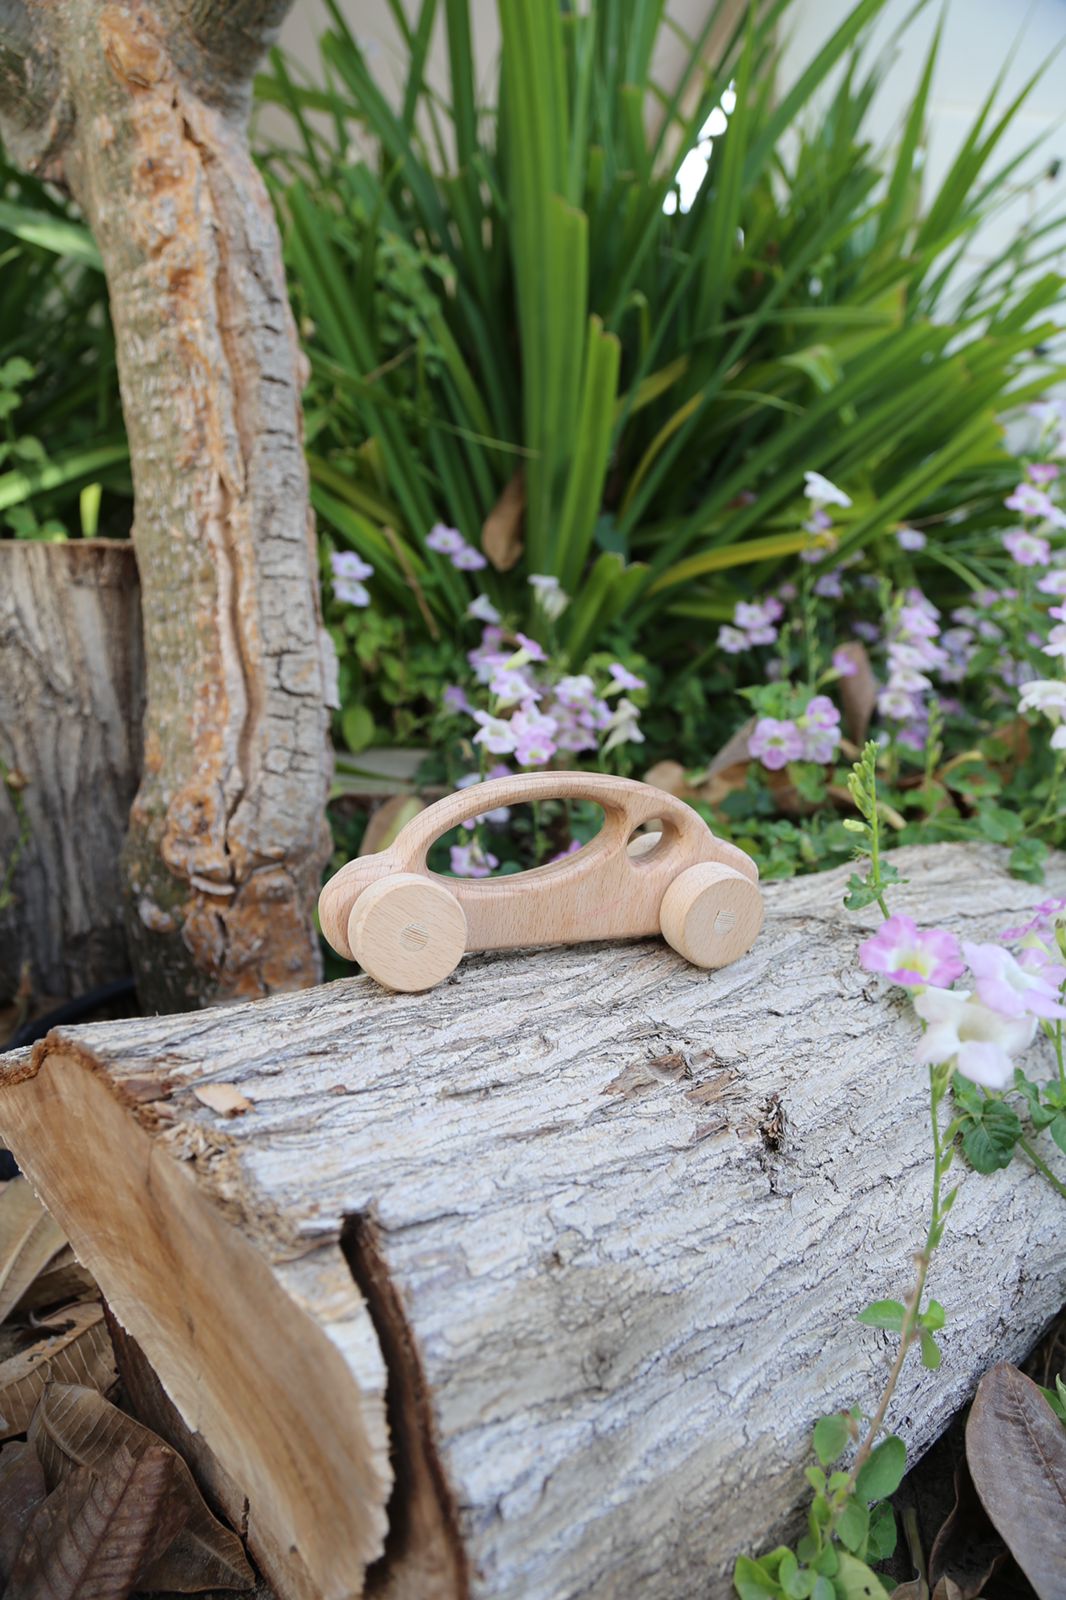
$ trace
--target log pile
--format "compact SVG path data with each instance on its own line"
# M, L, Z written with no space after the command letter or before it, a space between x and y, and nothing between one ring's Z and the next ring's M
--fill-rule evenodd
M844 872L768 887L766 929L749 955L721 972L696 971L659 941L469 958L430 995L389 995L364 978L214 1011L67 1028L0 1064L0 1132L142 1351L185 1426L198 1436L213 1492L248 1531L249 1546L282 1600L335 1600L364 1593L395 1600L725 1597L733 1558L781 1535L803 1497L809 1430L818 1413L875 1398L888 1366L886 1337L853 1321L863 1304L907 1286L924 1226L930 1181L924 1072L912 1065L916 1025L904 1000L856 966L857 943L874 918L841 911ZM949 1310L939 1374L909 1362L891 1421L917 1452L932 1441L993 1359L1021 1357L1061 1304L1066 1255L1059 1200L1018 1165L989 1179L967 1173L929 1288ZM992 847L938 846L898 853L896 908L978 938L992 935L1049 892L1066 891L1066 860L1056 859L1043 889L1013 880Z

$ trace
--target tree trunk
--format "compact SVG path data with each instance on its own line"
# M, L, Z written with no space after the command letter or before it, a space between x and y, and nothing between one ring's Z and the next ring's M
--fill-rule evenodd
M174 1008L307 985L319 972L312 908L328 843L324 815L329 763L317 567L301 438L299 353L285 289L276 222L244 138L251 71L286 7L273 0L216 6L176 0L98 5L95 0L0 0L0 93L12 82L14 58L37 91L2 103L4 132L23 160L68 185L92 226L107 272L135 488L135 540L141 576L148 694L142 783L131 813L125 861L133 952L145 1005Z
M388 995L363 978L192 1018L154 1018L57 1030L30 1055L9 1057L0 1084L0 1130L179 1410L219 1463L211 1481L239 1512L247 1496L251 1544L280 1596L340 1600L364 1592L389 1600L725 1599L733 1559L784 1532L804 1496L811 1426L821 1412L875 1401L890 1363L889 1340L854 1321L864 1303L907 1288L926 1223L930 1178L925 1072L913 1064L917 1027L905 1000L856 966L857 943L874 920L842 912L845 870L768 888L766 929L745 959L716 973L694 970L659 941L468 958L449 981L425 996ZM940 1373L909 1360L889 1422L920 1452L938 1434L992 1359L1021 1356L1061 1303L1066 1251L1060 1200L1024 1165L988 1178L966 1173L929 1286L949 1311ZM900 851L897 908L981 939L1066 882L1066 858L1055 857L1044 890L1009 878L1004 854L983 846Z
M124 925L120 857L128 812L140 775L144 679L137 569L129 543L100 540L73 543L0 542L0 760L8 781L0 786L0 907L0 999L14 995L26 973L36 996L67 997L127 975L130 969Z

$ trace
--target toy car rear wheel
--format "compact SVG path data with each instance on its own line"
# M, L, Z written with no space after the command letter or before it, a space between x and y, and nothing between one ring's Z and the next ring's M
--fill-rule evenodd
M667 888L660 906L660 927L668 943L687 960L697 966L710 969L722 967L736 960L750 949L762 926L764 911L762 896L757 886L735 869L715 863L704 862L685 869Z

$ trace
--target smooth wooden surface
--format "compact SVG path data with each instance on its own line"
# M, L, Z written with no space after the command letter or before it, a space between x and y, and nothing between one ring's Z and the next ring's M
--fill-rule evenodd
M660 924L664 936L673 948L696 966L711 968L726 966L750 949L763 925L764 907L760 892L748 879L733 869L714 862L706 862L685 869L666 889L660 908Z
M70 542L0 541L0 760L9 772L18 774L28 837L20 842L22 825L13 793L0 781L0 875L13 862L12 901L0 911L0 1001L16 992L25 969L36 995L65 998L125 976L129 972L120 853L141 768L141 726L145 692L138 574L131 544L103 540Z
M735 1555L774 1544L805 1497L811 1426L819 1414L876 1398L892 1356L891 1340L853 1320L864 1303L904 1289L925 1230L930 1180L926 1073L913 1062L918 1028L906 999L856 962L877 912L844 913L847 869L766 888L767 925L749 954L718 973L695 970L660 940L472 957L429 995L387 994L366 977L209 1012L66 1029L0 1067L0 1136L10 1145L186 1418L248 1499L251 1537L280 1596L351 1597L375 1552L369 1594L388 1600L726 1600ZM1021 1163L987 1178L966 1171L928 1287L948 1310L938 1374L910 1359L889 1422L919 1453L946 1424L992 1359L1021 1357L1061 1305L1066 1259L1061 1200ZM898 851L893 908L976 940L992 937L1048 895L1066 893L1066 858L1053 857L1044 887L1010 878L1005 853L985 846ZM195 1094L206 1083L235 1085L252 1109L227 1119ZM384 1416L400 1446L392 1498L379 1450ZM1053 1071L1044 1041L1025 1060L1034 1077ZM1062 1169L1046 1132L1037 1148Z
M364 965L350 934L361 894L391 874L417 875L454 897L466 917L466 950L481 951L636 937L660 932L660 909L667 887L688 868L711 861L726 866L750 885L757 883L757 869L745 853L718 838L690 806L651 786L606 775L582 773L545 773L492 780L445 797L411 820L386 851L350 862L323 888L318 907L324 933L337 952ZM552 798L591 800L604 809L604 825L588 846L563 860L506 878L473 880L430 873L426 861L433 842L470 818L488 810ZM390 950L377 946L379 971L394 970L404 979L392 986L428 988L439 979L419 981L417 956L394 943ZM718 937L701 949L701 965L720 965L728 943L733 960L745 949L738 934L730 942ZM661 833L656 845L627 848L635 830L657 819ZM424 913L411 902L410 917L418 926L431 927L439 897L427 894ZM736 928L757 930L758 888L749 894L750 908ZM697 948L697 927L692 923L687 948Z

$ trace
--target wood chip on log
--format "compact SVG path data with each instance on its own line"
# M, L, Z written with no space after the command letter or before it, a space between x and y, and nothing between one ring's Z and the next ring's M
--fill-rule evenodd
M387 995L365 977L211 1012L67 1028L0 1064L0 1132L144 1354L184 1422L218 1460L217 1482L246 1503L249 1545L281 1599L339 1600L365 1591L384 1600L629 1600L727 1596L734 1556L773 1543L795 1519L815 1416L879 1393L890 1357L885 1335L855 1324L858 1309L907 1281L924 1226L930 1181L925 1073L913 1064L916 1026L905 998L856 966L857 946L877 916L841 910L847 869L767 888L767 926L750 954L719 973L694 970L659 941L474 957L430 995ZM890 1420L916 1453L935 1439L991 1360L1021 1357L1061 1302L1066 1253L1060 1201L1018 1163L988 1178L967 1172L929 1286L949 1310L938 1374L908 1361ZM1047 894L1066 891L1066 858L1053 858L1045 887L1015 881L992 846L940 846L898 852L893 907L975 939L991 936ZM237 1118L212 1112L196 1089L230 1085L250 1104Z

